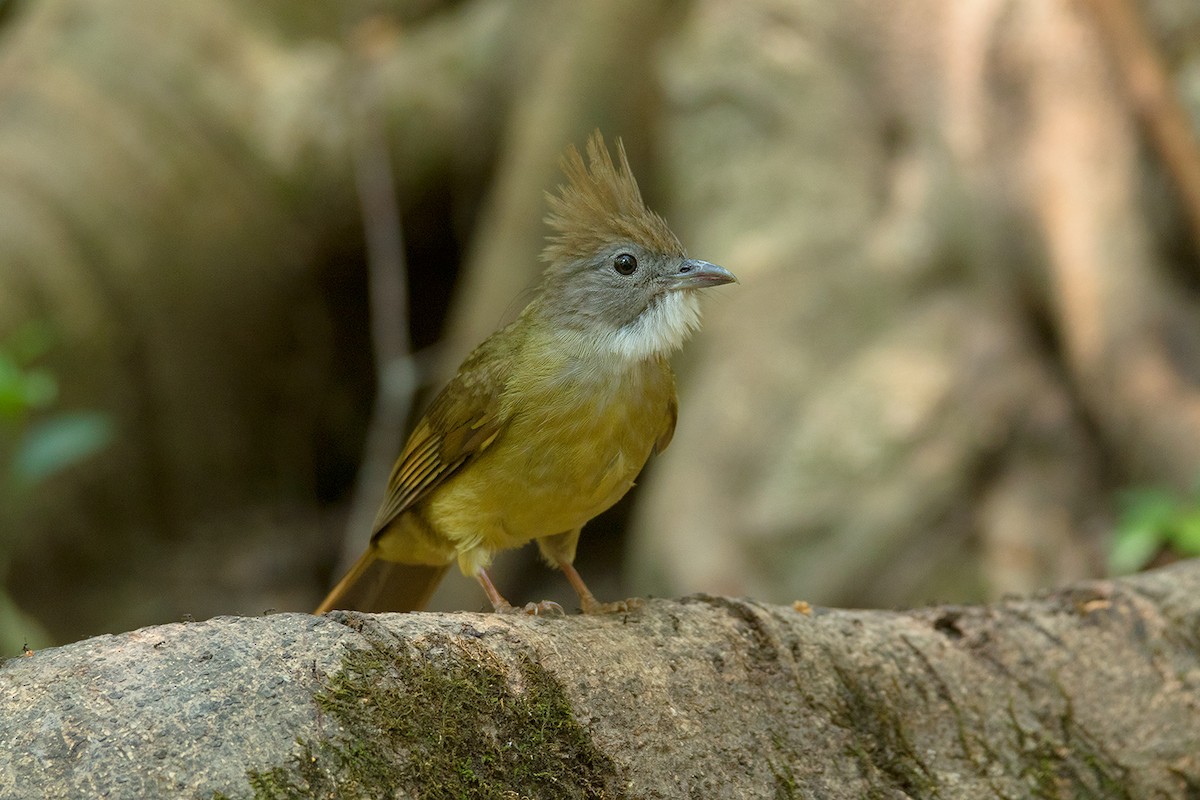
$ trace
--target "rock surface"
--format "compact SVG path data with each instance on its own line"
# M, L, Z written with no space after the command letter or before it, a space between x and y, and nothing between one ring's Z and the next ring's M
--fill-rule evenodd
M658 798L693 797L1184 797L1200 783L1200 564L1190 563L1125 581L1088 584L1041 597L982 607L942 607L902 613L779 607L710 596L652 601L625 615L545 618L468 614L273 616L166 625L97 638L7 661L0 672L0 798L301 797L603 797Z

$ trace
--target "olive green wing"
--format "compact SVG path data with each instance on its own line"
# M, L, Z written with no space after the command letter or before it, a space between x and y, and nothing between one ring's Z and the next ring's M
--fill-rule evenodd
M462 366L456 376L435 399L410 436L391 473L385 498L374 521L373 533L377 534L490 446L505 429L506 420L502 418L500 401L511 364L511 354L501 332L481 345Z

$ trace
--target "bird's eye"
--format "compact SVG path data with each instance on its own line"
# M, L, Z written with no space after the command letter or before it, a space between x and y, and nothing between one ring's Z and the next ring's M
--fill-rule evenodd
M614 258L613 265L615 270L622 275L630 275L637 270L637 261L635 257L626 253L622 253Z

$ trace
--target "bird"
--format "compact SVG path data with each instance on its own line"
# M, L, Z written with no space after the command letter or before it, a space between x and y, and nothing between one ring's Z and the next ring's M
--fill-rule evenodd
M651 455L665 450L674 434L679 409L669 357L700 327L700 290L738 281L725 267L690 258L663 218L645 205L621 139L617 138L615 163L599 129L585 143L587 159L571 144L559 160L566 182L547 195L549 235L541 257L546 264L537 292L515 320L486 339L465 360L417 423L393 468L367 549L316 610L411 611L423 609L448 568L456 562L462 573L478 581L495 612L547 613L560 607L547 601L514 607L500 594L487 571L495 553L535 541L545 562L563 572L587 614L627 610L627 602L600 603L573 565L582 526L625 496Z

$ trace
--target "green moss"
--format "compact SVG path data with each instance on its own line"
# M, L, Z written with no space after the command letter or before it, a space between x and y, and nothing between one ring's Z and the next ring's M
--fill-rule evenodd
M1130 800L1129 775L1076 720L1068 694L1062 686L1057 685L1063 704L1060 709L1040 714L1038 726L1028 731L1020 722L1010 706L1008 717L1022 761L1011 769L1026 783L1031 796L1043 800Z
M300 741L298 754L288 766L248 773L248 782L256 800L303 798L371 798L412 795L427 798L616 798L621 794L614 786L614 764L594 747L586 731L576 721L560 684L525 653L510 667L481 645L438 637L414 645L396 640L346 652L341 668L315 697L330 729L342 731L319 741Z
M796 757L782 735L773 732L772 737L773 752L779 760L768 758L768 766L774 778L775 800L796 800L799 796L799 790L798 783L791 766L792 761Z
M928 772L921 758L909 740L907 726L898 712L870 683L848 670L832 657L829 664L837 678L839 707L831 710L833 721L855 732L855 737L847 744L846 755L858 761L871 784L879 781L878 797L891 796L892 789L899 789L910 797L939 798L937 782ZM904 691L895 686L892 697L901 697Z

